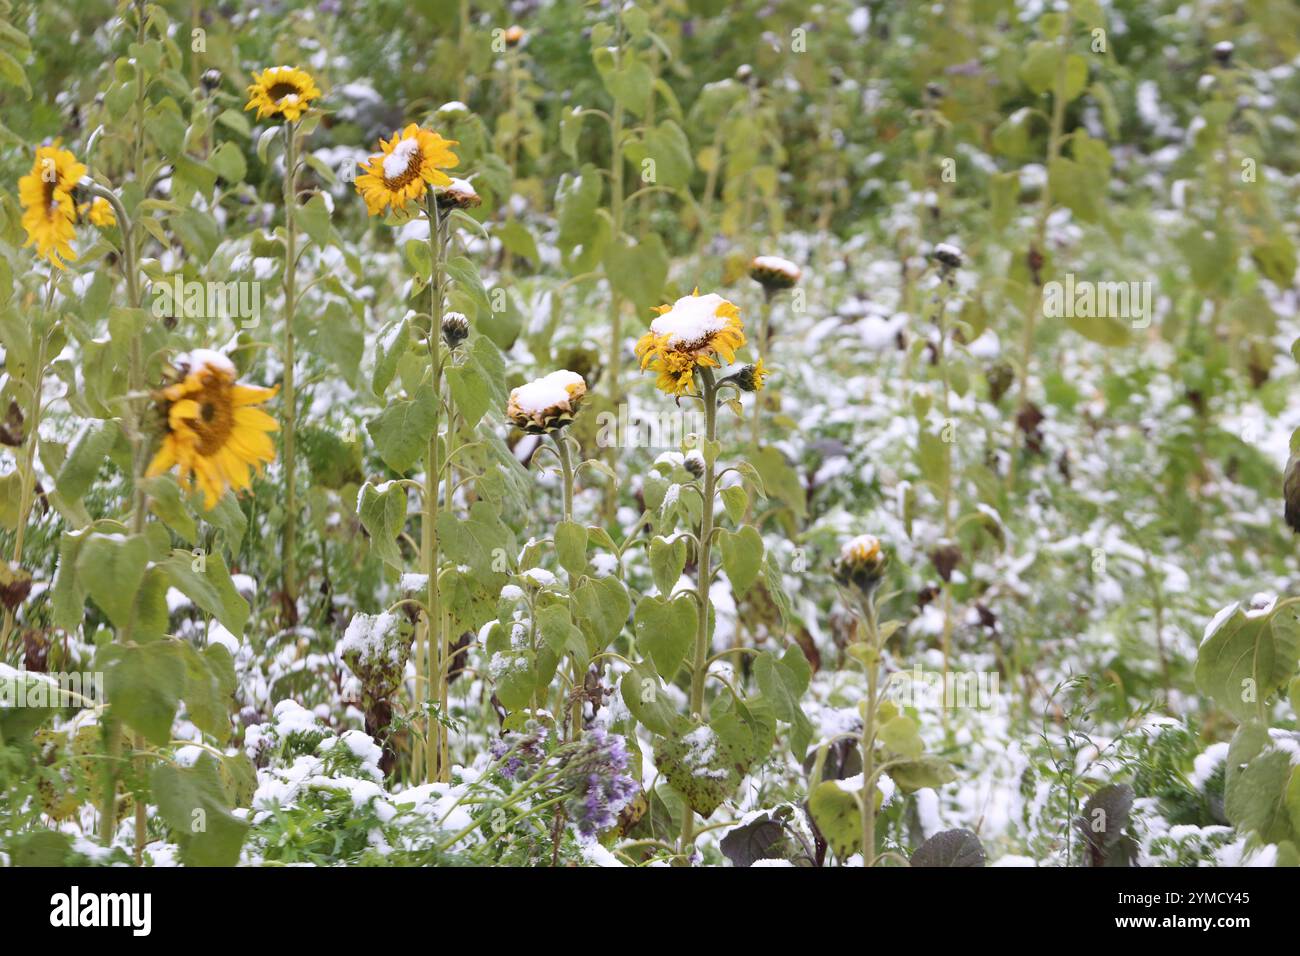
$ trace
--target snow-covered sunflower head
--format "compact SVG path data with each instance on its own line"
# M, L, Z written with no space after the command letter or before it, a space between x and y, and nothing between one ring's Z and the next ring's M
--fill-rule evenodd
M869 595L878 587L888 563L888 558L879 539L873 535L863 534L849 540L843 545L834 570L835 579L843 586L856 588L865 595Z
M303 70L288 66L277 66L253 74L253 84L247 87L248 99L244 110L256 109L258 120L280 116L291 122L296 122L308 109L312 100L319 98L322 94L311 76Z
M471 183L462 179L452 178L447 186L435 187L436 198L439 208L445 211L453 209L468 209L477 207L481 205L482 199Z
M406 211L410 204L422 199L429 187L449 187L453 181L443 170L456 167L460 159L450 150L458 142L445 139L435 132L410 123L405 129L395 132L390 140L379 140L379 150L361 165L363 172L355 178L355 187L365 201L369 215L379 215L389 208L399 212Z
M764 255L756 257L752 260L749 269L749 276L761 285L769 296L779 291L791 288L798 282L801 276L801 269L794 263L781 257Z
M512 390L507 405L507 417L516 427L533 434L542 434L558 431L573 421L586 394L586 384L581 375L568 370L559 370Z
M166 427L162 444L148 467L148 476L160 475L176 466L182 486L190 489L196 481L210 510L228 487L240 492L251 485L250 467L260 473L264 464L274 459L274 448L268 433L278 430L277 421L255 406L273 397L277 390L237 384L235 366L221 353L199 349L180 357L176 363L176 380L156 394Z
M31 171L19 179L19 198L23 209L22 224L27 234L26 246L35 245L38 254L60 269L64 268L64 262L77 259L70 243L75 236L74 224L77 211L72 191L87 171L86 167L77 161L73 154L56 144L38 147Z
M636 353L641 361L641 369L657 372L656 386L667 394L680 395L695 392L695 372L697 368L718 368L722 362L733 363L736 352L746 342L738 306L714 293L700 295L697 288L691 295L679 298L675 303L655 308L658 315L652 322L649 331L637 342Z

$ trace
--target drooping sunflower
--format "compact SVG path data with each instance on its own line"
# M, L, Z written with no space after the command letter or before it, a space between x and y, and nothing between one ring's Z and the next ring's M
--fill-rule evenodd
M258 120L281 115L290 122L296 122L308 109L312 100L323 95L309 74L295 67L280 66L266 69L261 73L253 73L253 84L247 87L248 99L244 110L256 109Z
M507 416L511 422L524 431L534 434L543 434L558 431L572 422L586 394L586 383L582 376L569 370L559 370L512 390L507 404Z
M396 211L405 211L410 204L423 198L427 188L434 186L448 187L453 181L443 170L456 167L460 160L450 149L459 142L445 139L435 132L410 123L405 129L395 132L391 140L379 140L379 151L372 155L366 163L360 164L363 171L355 180L355 187L366 203L369 215L380 215L389 207Z
M110 227L116 224L116 216L110 203L102 197L95 197L91 202L79 204L77 208L78 215L97 227L102 228Z
M651 323L650 330L637 342L636 351L642 370L648 369L657 373L656 387L668 394L679 395L695 392L695 369L720 367L719 359L729 364L735 361L735 353L746 341L738 307L715 293L700 296L697 288L691 295L680 298L673 304L656 307L658 317Z
M752 364L746 365L729 378L734 381L741 390L748 392L754 392L761 391L764 387L766 378L770 372L766 367L763 359L759 358Z
M181 485L190 489L196 478L207 508L212 509L228 487L239 491L250 487L250 465L260 474L263 466L274 458L274 449L269 434L280 427L273 417L254 407L274 396L277 390L237 384L235 366L222 353L197 349L177 361L181 379L158 393L166 416L166 434L146 473L150 478L178 466Z
M77 259L70 242L75 236L74 226L76 211L73 189L88 170L68 151L62 149L56 144L38 148L31 172L19 179L19 196L24 212L21 220L28 237L25 246L36 245L37 253L60 269L64 268L64 262Z

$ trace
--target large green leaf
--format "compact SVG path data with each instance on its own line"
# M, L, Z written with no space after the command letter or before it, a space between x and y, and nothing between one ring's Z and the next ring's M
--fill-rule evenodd
M231 814L226 789L223 784L217 762L211 755L203 753L193 767L184 768L163 762L156 767L151 777L152 793L161 814L181 848L181 859L188 866L233 866L238 863L240 851L249 825Z
M695 598L687 593L670 600L657 596L644 596L637 605L634 617L637 650L652 662L658 674L671 683L692 645L699 623L699 613Z
M1235 605L1231 611L1221 615L1213 631L1203 640L1198 653L1195 674L1197 687L1239 720L1244 721L1264 714L1264 704L1269 696L1285 687L1295 675L1300 658L1300 618L1294 605L1272 612L1247 611Z
M149 555L148 543L144 535L123 536L92 533L82 544L78 552L77 571L79 581L83 582L90 596L117 628L124 628L130 624L137 593L143 579Z
M249 614L249 607L235 587L222 556L219 552L197 556L183 549L176 549L160 566L167 572L174 586L183 592L201 609L215 618L236 637L242 637Z
M387 482L379 486L367 482L358 493L358 512L360 520L368 535L371 552L386 563L400 571L406 567L396 540L406 524L407 498L404 488L396 482Z

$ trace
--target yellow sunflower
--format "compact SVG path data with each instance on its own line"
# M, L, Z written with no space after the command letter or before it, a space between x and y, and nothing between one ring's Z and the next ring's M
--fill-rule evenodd
M290 122L296 122L309 107L311 101L323 95L309 74L295 67L281 66L266 69L261 74L253 73L254 83L247 88L248 98L245 110L257 109L258 120L281 115Z
M450 148L459 142L445 139L435 132L410 124L403 130L395 132L391 140L379 142L379 150L361 165L363 173L357 176L354 185L365 201L370 215L382 214L387 207L402 212L414 201L422 199L429 186L448 187L453 180L441 170L455 167L460 161Z
M80 204L77 208L78 215L86 219L93 225L100 228L110 227L116 224L116 218L111 205L107 200L101 197L95 197L92 202Z
M167 433L146 474L153 477L178 466L181 485L191 489L194 477L203 493L206 507L211 510L228 487L239 491L250 487L250 464L260 474L264 464L274 459L274 448L268 433L278 430L278 422L255 406L274 396L277 390L237 384L234 365L221 353L196 349L179 362L184 378L159 393L167 415Z
M22 222L28 237L25 246L36 245L38 255L43 256L60 269L64 268L64 260L73 262L77 257L71 246L71 241L75 236L74 224L76 211L72 190L88 170L71 153L58 147L58 143L38 148L31 172L19 179L19 197L24 210Z
M746 343L739 311L736 305L714 293L700 296L697 288L691 295L680 298L673 304L656 307L658 315L635 348L643 369L657 372L656 387L672 395L692 394L695 389L694 375L697 368L720 368L719 359L729 364L735 361L735 352Z

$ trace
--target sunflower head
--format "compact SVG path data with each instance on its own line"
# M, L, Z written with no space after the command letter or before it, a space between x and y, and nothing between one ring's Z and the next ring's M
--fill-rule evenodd
M698 368L718 368L722 362L733 363L736 353L746 342L739 310L735 305L715 293L700 296L697 289L691 295L680 298L673 304L655 308L658 316L651 324L650 329L637 343L636 350L642 369L657 372L656 386L667 394L680 395L695 392L695 373Z
M365 201L369 215L378 215L390 208L396 212L406 212L412 203L422 200L428 187L450 187L454 181L442 170L455 167L460 161L450 148L458 142L445 139L435 132L410 123L405 129L395 132L390 141L380 140L379 150L361 165L362 173L356 177L355 186Z
M447 313L442 317L441 330L443 339L449 348L455 348L467 339L470 327L468 319L463 313L452 311Z
M798 282L801 276L801 270L795 263L783 258L765 255L754 258L751 262L749 269L749 276L764 288L765 293L770 296L779 291L791 288Z
M945 272L953 269L960 268L963 262L963 254L961 248L949 243L938 243L934 247L932 255Z
M160 390L156 396L164 422L165 432L161 446L148 467L147 476L156 476L177 467L181 484L188 489L196 482L210 510L228 487L240 492L250 486L250 467L260 473L264 464L274 459L274 449L268 433L278 430L278 422L256 407L276 394L276 390L238 384L234 366L223 354L207 350L196 350L178 359L173 383Z
M95 197L91 202L79 204L77 208L78 215L96 227L105 228L115 226L117 221L111 204L102 197Z
M481 205L482 199L470 182L462 179L452 178L447 186L435 187L435 191L438 207L445 212L452 209L468 209L477 207Z
M87 171L86 167L77 161L72 153L55 144L38 148L31 171L19 179L19 197L23 209L22 224L28 236L25 246L35 245L38 254L60 269L64 268L64 262L77 259L70 243L75 236L76 207L72 191Z
M573 421L586 394L586 383L579 374L567 370L559 370L512 390L507 407L507 417L514 425L531 434L544 434L558 431Z
M762 390L769 371L765 366L763 359L759 358L755 363L746 365L731 377L740 389L747 392L756 392Z
M297 67L280 66L266 69L261 74L253 73L253 84L247 87L248 99L244 110L256 110L258 120L272 117L282 117L290 122L297 122L309 107L311 102L322 95L311 76Z
M846 542L842 548L834 569L834 577L842 586L855 588L864 595L870 595L878 587L888 563L888 559L878 538L869 534L862 534Z

